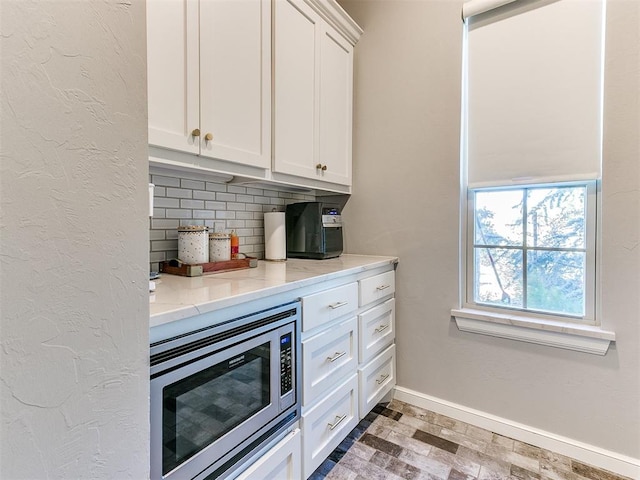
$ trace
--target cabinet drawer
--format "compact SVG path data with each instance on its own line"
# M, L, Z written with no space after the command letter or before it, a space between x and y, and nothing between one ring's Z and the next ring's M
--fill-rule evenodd
M358 423L358 383L356 373L332 392L321 402L308 412L302 415L301 423L303 434L303 464L304 478L308 478L314 471L339 444Z
M328 290L307 296L302 298L302 330L307 331L335 319L345 315L356 310L358 306L358 286L355 282L350 284Z
M301 476L301 433L300 429L296 429L288 434L279 442L239 476L235 480L262 480L267 479L290 480L298 480Z
M303 368L303 404L308 405L325 393L329 387L337 383L344 377L356 372L358 363L357 320L355 316L311 338L302 342Z
M363 417L392 389L396 382L395 353L395 345L391 345L378 356L362 368L358 370L359 388L359 407L360 415Z
M379 305L368 310L358 316L359 330L358 334L359 342L359 362L364 363L368 361L385 347L393 343L395 336L395 299L392 298Z
M395 271L390 271L371 277L359 281L359 305L363 306L390 295L394 294L395 290Z

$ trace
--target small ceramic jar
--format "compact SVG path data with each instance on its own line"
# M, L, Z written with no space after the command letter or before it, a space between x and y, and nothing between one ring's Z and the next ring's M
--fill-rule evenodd
M199 264L209 262L209 251L208 230L206 226L180 226L178 229L178 258L182 263L189 264Z
M221 233L213 233L209 235L209 257L211 262L226 261L231 260L231 239L229 234Z

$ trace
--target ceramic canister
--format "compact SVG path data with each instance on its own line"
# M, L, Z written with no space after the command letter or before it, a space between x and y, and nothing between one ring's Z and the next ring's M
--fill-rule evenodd
M209 258L211 262L226 261L231 260L231 238L229 234L223 233L211 233L209 236Z
M197 264L209 262L209 245L208 230L206 226L180 226L178 229L178 258L182 263L189 264Z

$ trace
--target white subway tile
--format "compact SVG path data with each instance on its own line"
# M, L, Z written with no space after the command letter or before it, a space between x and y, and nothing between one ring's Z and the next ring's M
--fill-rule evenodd
M215 198L219 201L231 202L235 202L236 200L236 195L232 193L217 193Z
M162 241L152 241L152 248L151 248L153 252L161 251L176 250L177 248L177 240L164 240Z
M156 230L151 229L149 232L149 239L153 241L154 240L165 240L165 231L164 229Z
M227 202L227 210L238 211L245 211L246 209L246 205L245 203Z
M194 190L193 193L193 197L194 199L205 200L215 200L215 192L204 191Z
M180 205L180 201L179 199L171 198L159 197L161 198L155 197L154 198L154 207L165 208L178 208Z
M215 213L215 218L218 219L235 219L235 212L231 211L217 211L211 213Z
M236 196L236 200L237 202L250 203L255 203L254 200L254 196L250 195L245 195L239 194Z
M211 210L193 210L193 218L196 219L212 219L216 218L216 212Z
M195 190L204 190L205 188L205 183L204 181L200 181L187 179L181 179L180 186L183 188Z
M205 204L205 208L209 210L225 210L226 208L226 204L225 202L211 201L206 201Z
M179 225L179 221L174 219L152 219L152 229L176 229Z
M226 192L226 184L217 183L211 182L206 182L206 187L205 187L207 191L220 192Z
M243 228L249 225L245 225L246 222L244 220L240 220L236 219L237 220L227 220L226 223L226 228L231 229Z
M192 198L192 190L187 189L173 188L167 188L166 196L168 197L179 198Z
M151 183L157 186L180 187L180 178L162 176L160 175L152 175Z
M246 193L246 187L235 185L227 185L227 192L231 193L244 194Z
M181 201L180 199L180 207L184 209L204 209L205 207L205 201L201 200L182 199Z
M191 219L192 215L191 210L183 209L166 209L166 218ZM193 218L199 218L194 216Z

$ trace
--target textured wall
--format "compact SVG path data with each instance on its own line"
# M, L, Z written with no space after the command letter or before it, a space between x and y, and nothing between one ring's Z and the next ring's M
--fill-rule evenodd
M146 107L146 46L144 2L115 0L69 1L4 0L0 2L2 71L0 200L1 204L0 245L1 369L0 478L141 479L149 476L148 377L148 235Z
M459 158L460 78L462 35L461 2L429 1L347 0L339 2L365 30L355 53L354 193L344 210L347 252L397 255L401 258L397 273L398 384L432 396L636 458L640 458L640 327L638 294L640 290L639 205L639 140L639 4L636 0L612 0L608 2L604 169L602 191L601 295L600 308L603 327L616 331L618 342L603 357L457 331L449 310L458 304Z

